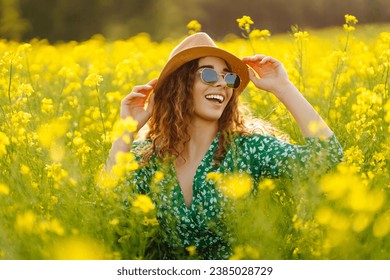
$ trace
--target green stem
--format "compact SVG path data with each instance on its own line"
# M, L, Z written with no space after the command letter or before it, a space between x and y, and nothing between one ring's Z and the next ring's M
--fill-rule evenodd
M334 98L335 93L338 86L339 78L340 75L343 67L344 67L344 64L339 58L337 62L336 70L333 78L333 82L332 87L330 93L330 99L328 100L332 101ZM349 41L349 32L347 32L346 42L343 51L343 53L346 53L348 49ZM328 117L330 112L330 111L332 108L332 104L330 101L328 109Z
M12 79L13 65L11 60L10 65L9 77L8 92L8 96L10 108L11 115L12 117L12 108L11 91Z
M97 85L96 84L96 89L98 96L98 98L99 112L102 124L104 136L104 141L103 141L105 144L105 140L107 136L106 130L104 122L104 120L102 112L102 106L101 102L99 89Z

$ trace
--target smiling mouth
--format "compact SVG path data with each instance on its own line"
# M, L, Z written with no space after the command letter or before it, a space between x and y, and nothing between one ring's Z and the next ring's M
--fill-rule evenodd
M212 101L219 104L223 103L223 102L225 99L225 97L221 95L213 94L208 94L210 95L206 95L205 98L210 101Z

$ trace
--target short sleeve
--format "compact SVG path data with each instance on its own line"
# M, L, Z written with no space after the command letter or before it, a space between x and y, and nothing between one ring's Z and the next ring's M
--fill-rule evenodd
M131 173L126 180L127 185L131 186L135 186L138 193L144 194L150 192L150 188L148 183L150 182L152 176L152 172L148 165L141 163L141 155L144 148L148 145L150 145L150 141L133 141L130 151L135 155L137 163L139 161L139 168Z
M327 139L311 138L305 138L307 144L303 145L295 145L278 139L272 136L253 135L248 138L245 149L250 151L252 173L262 177L275 178L281 177L294 178L298 177L303 178L318 174L324 173L337 164L342 161L343 153L342 148L334 134Z

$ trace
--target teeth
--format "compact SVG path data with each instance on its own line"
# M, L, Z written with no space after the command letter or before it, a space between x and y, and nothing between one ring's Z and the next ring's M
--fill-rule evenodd
M219 102L220 103L222 103L224 101L224 97L221 95L212 94L204 96L207 98L205 99L211 100L215 100Z

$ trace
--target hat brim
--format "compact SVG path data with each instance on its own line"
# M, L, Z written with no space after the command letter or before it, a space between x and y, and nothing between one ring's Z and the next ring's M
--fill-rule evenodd
M224 60L228 63L231 68L231 72L237 73L241 80L240 86L234 91L239 94L244 90L249 82L248 66L244 63L238 57L231 53L227 51L220 49L216 47L203 46L199 46L184 50L178 53L169 60L162 70L157 83L155 90L157 92L167 77L171 74L177 69L184 64L195 59L208 56L218 57Z

